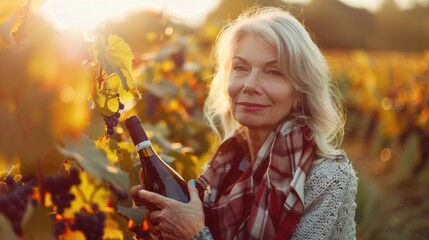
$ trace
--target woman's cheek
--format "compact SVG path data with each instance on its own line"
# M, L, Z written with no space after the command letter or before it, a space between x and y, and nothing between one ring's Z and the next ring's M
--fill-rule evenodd
M240 86L240 81L239 81L236 79L231 79L231 77L228 81L227 92L229 96L231 99L235 98L240 91L241 87Z

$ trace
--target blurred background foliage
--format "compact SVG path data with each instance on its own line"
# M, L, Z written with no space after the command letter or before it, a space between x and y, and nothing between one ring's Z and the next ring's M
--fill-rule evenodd
M359 239L423 239L429 237L429 166L429 34L429 2L419 1L410 9L399 9L392 0L385 0L380 10L376 12L353 8L337 0L314 0L306 4L291 4L276 0L256 1L223 1L209 14L203 26L191 27L174 21L162 11L144 11L132 13L120 21L107 22L96 32L106 39L110 36L118 36L129 46L131 63L130 76L139 95L127 93L120 89L117 77L105 75L103 80L125 105L113 136L106 134L101 112L115 110L108 106L93 106L96 94L109 95L96 87L103 69L107 72L100 62L95 61L90 49L94 42L74 31L57 31L45 20L27 8L15 16L0 15L0 175L34 173L37 162L42 162L45 175L53 174L63 167L65 161L83 165L85 170L101 179L114 180L113 174L87 162L94 161L110 164L128 176L128 181L117 180L128 187L138 183L137 173L138 161L122 122L130 115L138 115L163 158L179 171L186 180L197 177L204 163L209 161L217 141L203 121L202 108L213 72L210 52L218 32L228 19L233 19L246 8L255 4L286 7L304 23L328 59L335 83L343 95L348 117L344 147L357 170L359 185L356 220ZM93 157L78 151L95 149L103 150ZM76 151L88 158L83 162L76 161L72 156ZM112 209L124 213L123 206L131 207L129 202ZM115 218L123 231L125 221ZM82 132L89 137L91 143L81 136Z

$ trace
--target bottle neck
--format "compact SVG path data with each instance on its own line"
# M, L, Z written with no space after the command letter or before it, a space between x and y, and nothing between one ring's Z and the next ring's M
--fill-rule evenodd
M140 155L147 156L155 155L156 154L154 150L150 141L151 140L146 140L139 143L140 144L135 145L137 152L139 152Z

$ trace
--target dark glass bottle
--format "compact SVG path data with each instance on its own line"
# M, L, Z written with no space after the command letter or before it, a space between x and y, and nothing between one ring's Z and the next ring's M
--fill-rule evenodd
M172 168L161 159L153 148L142 126L140 118L134 115L128 118L125 122L126 126L135 145L139 155L141 163L144 183L144 188L149 191L155 192L162 195L185 203L189 202L189 194L187 184L181 176ZM149 206L148 206L150 210L155 210L154 206Z

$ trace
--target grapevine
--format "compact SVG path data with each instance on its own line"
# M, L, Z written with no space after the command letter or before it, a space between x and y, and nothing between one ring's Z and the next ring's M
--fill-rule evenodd
M13 175L7 175L0 184L1 188L0 203L0 212L4 214L8 218L12 225L13 230L17 235L21 235L22 231L21 222L28 204L29 202L34 205L38 204L30 199L33 192L33 183L25 183L21 181L16 182Z
M62 173L52 177L50 176L46 177L44 181L44 185L47 192L51 193L51 200L56 206L56 212L63 215L65 209L71 206L71 201L75 199L75 196L69 192L70 188L74 185L80 185L79 173L77 169L72 168L69 174Z
M89 211L83 207L80 212L76 213L74 223L70 225L71 230L78 230L83 232L87 240L102 240L105 224L106 214L100 210L97 204L93 204L91 211Z
M103 119L105 123L106 129L107 129L106 133L111 136L115 134L114 128L118 125L119 121L119 119L121 115L119 111L124 109L124 104L120 101L119 96L118 94L118 110L111 115L107 116L104 116L103 114Z

